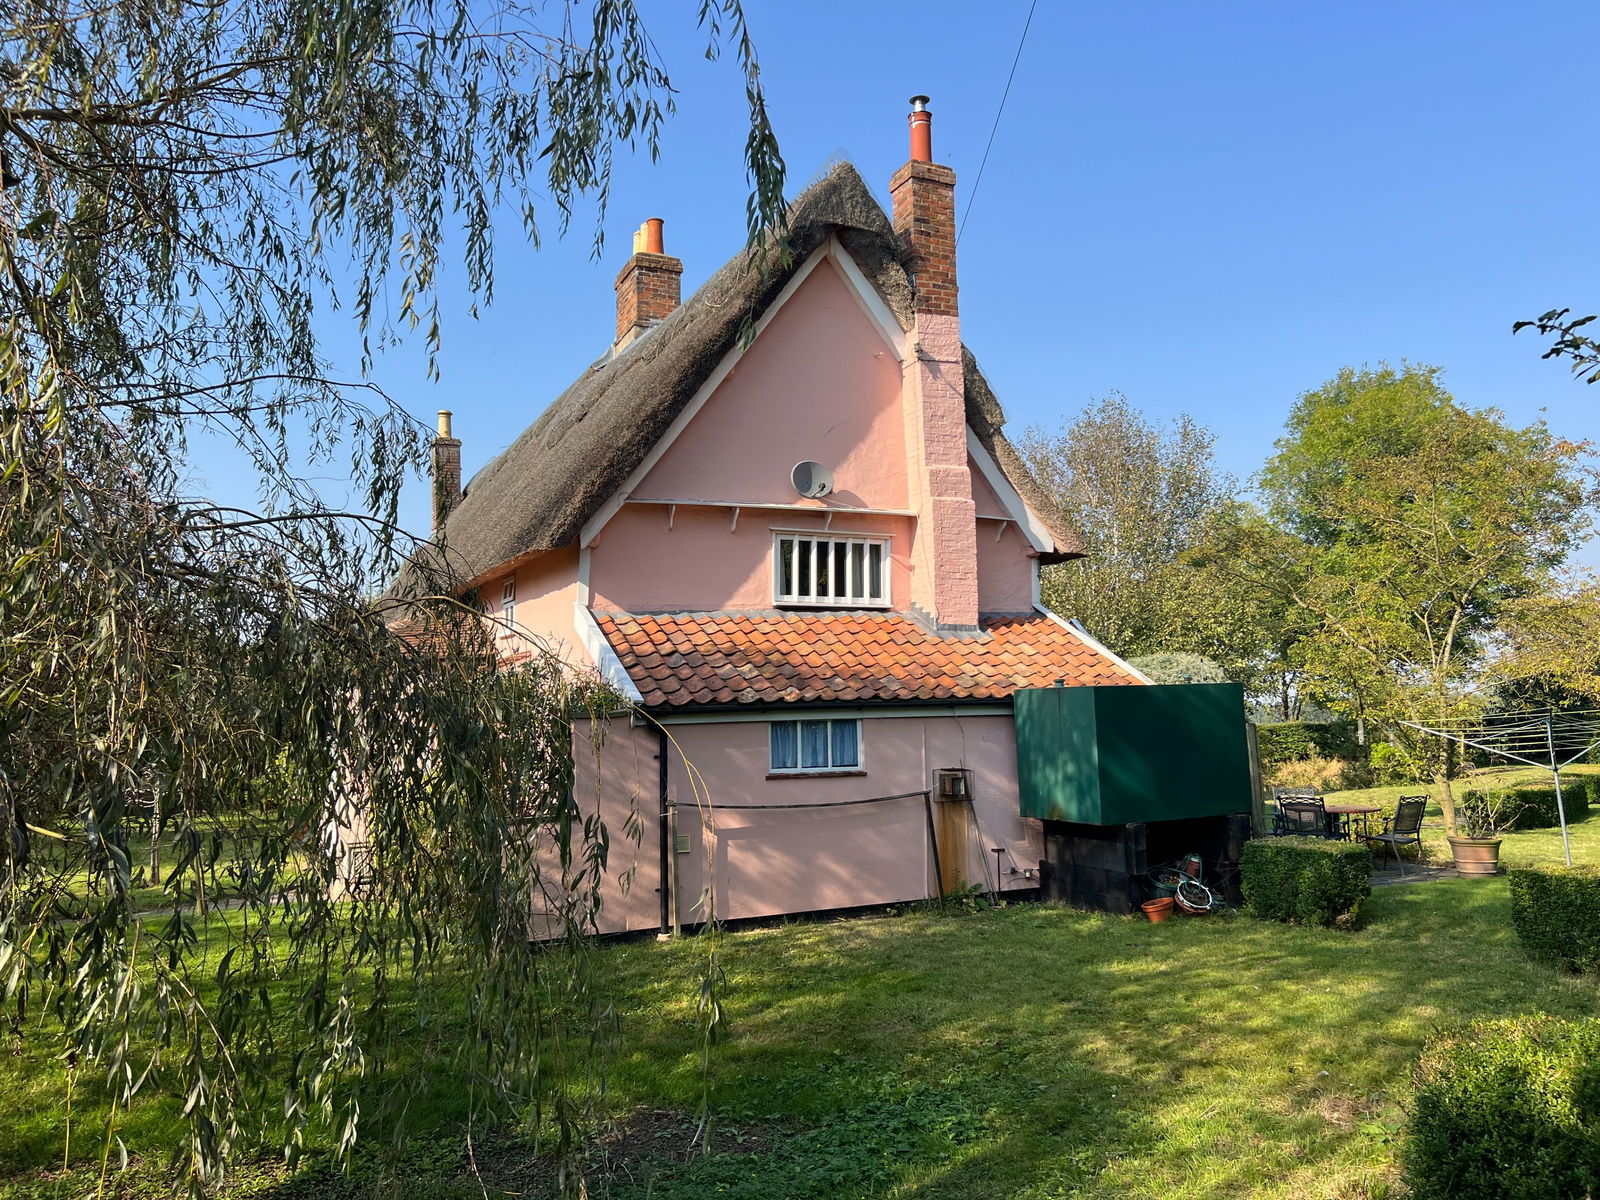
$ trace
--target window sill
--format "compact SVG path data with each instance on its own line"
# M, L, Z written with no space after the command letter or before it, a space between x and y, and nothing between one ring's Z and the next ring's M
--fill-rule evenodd
M766 775L766 780L783 780L856 777L866 776L867 772L863 769L846 769L842 770L784 771L770 772Z
M819 603L804 600L798 601L776 600L773 607L782 610L792 610L818 612L843 611L894 611L890 602L876 602L854 601L835 603Z

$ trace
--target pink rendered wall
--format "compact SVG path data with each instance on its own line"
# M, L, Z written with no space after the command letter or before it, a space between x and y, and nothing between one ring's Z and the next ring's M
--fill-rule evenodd
M771 563L775 528L823 531L823 520L809 513L742 510L736 529L730 532L730 509L678 507L669 530L665 507L628 505L608 523L591 550L592 608L601 611L690 611L767 609L773 607ZM889 536L891 561L890 596L894 608L905 608L914 556L914 522L904 517L839 515L832 520L831 532Z
M1014 521L981 520L977 521L976 540L980 612L1031 612L1033 601L1033 548ZM984 478L977 464L969 459L976 512L980 518L1009 516L1008 511Z
M636 497L685 498L789 504L798 502L789 475L795 462L811 458L832 468L835 480L834 503L855 507L907 509L906 448L900 410L901 366L831 262L824 260L816 267L742 357L699 414L637 486Z
M574 723L575 778L574 796L585 817L599 812L609 835L609 852L595 927L599 933L616 933L659 927L659 786L656 731L652 728L632 727L626 716L601 723L597 748L594 724L586 720ZM554 936L561 931L544 913L562 902L559 865L547 831L541 830L545 897L535 897L534 910L541 936ZM637 816L637 837L629 833Z
M977 822L966 847L966 876L973 881L994 879L995 856L988 848L1002 845L1002 886L1009 891L1037 886L1020 872L1037 869L1042 852L1042 827L1019 816L1014 729L1010 715L880 718L863 720L862 744L866 775L767 780L768 735L765 721L672 726L674 736L704 781L704 797L697 799L675 752L673 759L673 796L679 806L679 834L689 834L690 851L678 856L680 920L696 924L707 916L696 903L710 881L719 918L730 919L922 899L934 894L933 869L921 799L834 809L717 810L717 804L788 804L852 800L929 788L936 768L966 766L974 771L973 793Z
M743 509L733 529L731 508L677 505L629 503L608 523L591 547L592 607L598 610L649 611L769 608L773 528L822 530L822 513L832 505L901 510L913 507L900 367L832 264L823 260L803 283L693 420L633 491L634 500L699 500L796 505L791 511ZM979 606L984 611L1027 611L1033 602L1029 545L1011 529L995 543L995 521L976 523ZM895 609L911 608L915 575L932 569L927 544L919 547L917 522L909 517L834 515L831 530L891 536L891 601ZM809 457L834 469L836 490L826 502L803 501L794 494L788 475L794 463ZM1000 517L1006 509L974 468L971 486L977 513Z
M577 634L574 621L574 605L578 598L578 551L573 547L544 553L516 569L515 630L497 630L497 643L502 654L510 654L541 644L560 653L566 661L576 666L590 666L592 661ZM489 613L499 615L503 581L506 573L502 572L488 578L479 588Z

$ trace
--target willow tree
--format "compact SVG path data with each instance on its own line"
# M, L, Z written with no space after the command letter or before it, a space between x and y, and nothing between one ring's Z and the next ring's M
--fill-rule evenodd
M650 33L627 0L563 6L382 0L340 6L279 0L17 0L0 15L0 621L0 994L19 1050L52 1053L66 1093L95 1091L107 1149L130 1107L162 1094L179 1098L188 1131L172 1162L197 1195L241 1152L325 1143L343 1151L377 1128L392 1132L414 1090L445 1069L468 1086L475 1112L515 1112L571 1138L596 1014L581 946L610 834L571 809L572 719L613 699L549 661L501 674L453 579L429 580L401 639L369 599L411 549L394 524L400 482L420 457L423 432L371 382L375 348L412 333L440 346L439 274L445 245L458 247L473 296L492 299L495 214L516 214L529 241L604 206L616 152L656 153L674 93ZM752 230L780 214L783 174L738 0L703 0L697 16L711 54L731 47L744 76ZM256 503L230 508L185 492L184 447L195 436L228 441L256 468ZM331 814L360 809L375 866L356 897L336 899L340 856L322 835ZM364 504L335 512L310 484L301 444L342 455ZM166 857L157 890L130 853L129 814L153 813ZM336 376L318 346L319 321L353 320L366 352ZM526 896L552 895L567 949L531 956Z

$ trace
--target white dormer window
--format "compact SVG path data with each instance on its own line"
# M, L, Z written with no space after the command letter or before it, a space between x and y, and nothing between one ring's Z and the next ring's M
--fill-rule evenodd
M779 532L774 538L774 600L777 605L839 607L843 608L886 607L889 603L888 541L884 539L814 536Z

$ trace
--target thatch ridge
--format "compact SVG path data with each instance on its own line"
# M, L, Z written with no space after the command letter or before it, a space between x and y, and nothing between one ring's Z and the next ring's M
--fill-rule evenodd
M791 204L783 247L769 234L759 254L741 251L678 308L614 358L609 353L594 362L514 443L477 473L446 525L445 541L454 573L469 584L530 555L572 544L586 521L599 510L646 457L722 359L737 347L742 333L762 315L811 253L834 234L907 329L911 322L911 282L904 265L905 250L886 215L853 165L837 164ZM1021 495L1049 527L1059 548L1047 561L1080 554L1081 541L1032 478L1001 431L1004 416L970 353L966 355L967 419Z

